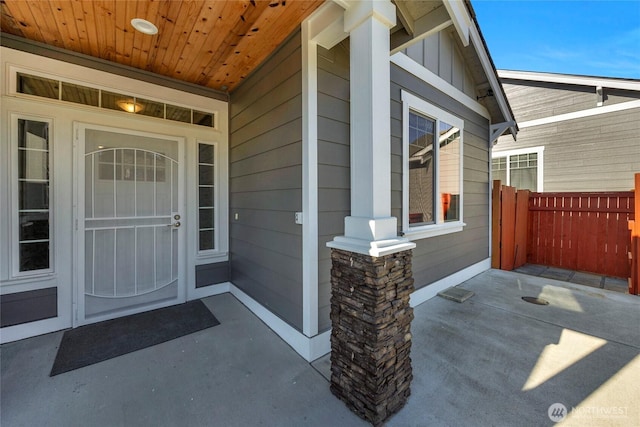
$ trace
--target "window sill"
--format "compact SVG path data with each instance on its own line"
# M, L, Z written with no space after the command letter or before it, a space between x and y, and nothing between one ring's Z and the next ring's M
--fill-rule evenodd
M454 233L462 231L466 224L460 221L456 222L411 228L404 232L404 237L412 241Z

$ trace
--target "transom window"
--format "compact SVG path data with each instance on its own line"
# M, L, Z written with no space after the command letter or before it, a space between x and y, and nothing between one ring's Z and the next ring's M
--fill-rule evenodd
M129 113L209 127L215 127L215 114L155 101L128 94L107 91L99 88L76 84L48 77L31 74L16 72L16 93L58 100Z
M463 121L447 112L438 108L403 90L402 94L403 106L403 155L404 159L403 172L403 232L410 237L419 238L462 230L462 183Z

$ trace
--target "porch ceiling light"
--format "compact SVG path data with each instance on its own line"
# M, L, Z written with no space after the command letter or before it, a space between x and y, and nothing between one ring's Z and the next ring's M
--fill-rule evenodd
M137 113L143 110L144 108L142 104L137 103L132 100L128 99L130 100L120 100L115 103L119 106L118 107L127 112L132 113Z
M154 35L158 33L158 28L152 23L146 20L139 18L135 18L131 20L131 25L137 30L145 34Z

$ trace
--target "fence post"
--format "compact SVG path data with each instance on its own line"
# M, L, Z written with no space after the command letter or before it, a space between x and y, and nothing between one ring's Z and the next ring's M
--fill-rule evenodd
M634 220L629 220L629 228L631 231L630 259L631 265L631 274L629 280L629 294L638 295L640 294L640 173L635 173L635 179L634 202Z
M500 195L501 189L501 180L493 180L492 197L492 210L491 214L492 234L491 263L491 267L495 269L500 269L500 252L501 220L500 216L501 210L501 199Z

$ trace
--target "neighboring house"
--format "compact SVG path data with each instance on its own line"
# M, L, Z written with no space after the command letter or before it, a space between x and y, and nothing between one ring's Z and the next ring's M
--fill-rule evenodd
M164 14L141 16L163 22L153 43L137 33L131 41L122 30L133 16L124 16L142 2L86 3L99 6L103 16L73 20L65 2L51 18L61 23L36 32L43 2L23 3L8 0L2 4L3 32L1 40L2 99L0 161L0 280L3 343L14 340L230 291L309 361L329 352L330 246L375 256L413 248L414 305L490 267L490 150L494 140L504 132L518 130L469 3L454 1L374 2L329 1L272 3L238 2L245 10L262 7L262 14L241 11L232 17L244 30L230 29L204 44L196 42L214 16L205 10L189 12L198 20L169 41L184 46L171 52L161 34L185 23L179 8L201 4L173 1L149 6L169 8ZM143 70L116 64L164 48L164 60L150 55ZM234 44L235 36L242 38L217 63L215 41ZM268 50L259 61L244 51L256 45ZM77 44L55 28L86 36ZM275 46L269 47L271 25L282 36ZM102 20L97 32L90 29L92 19ZM109 45L107 33L124 42ZM292 13L272 17L282 8Z
M517 120L520 131L516 143L509 137L501 137L493 148L493 178L519 188L542 192L575 191L628 191L634 187L634 174L640 171L640 80L501 70L498 73Z

